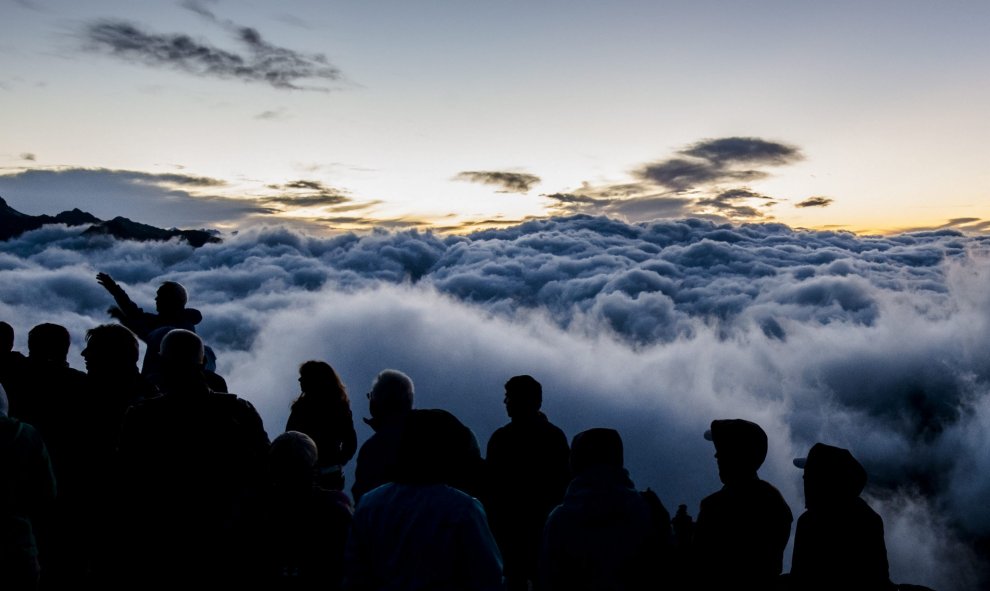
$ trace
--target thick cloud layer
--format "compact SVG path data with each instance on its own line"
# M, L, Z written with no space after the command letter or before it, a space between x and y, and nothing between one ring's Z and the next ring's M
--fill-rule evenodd
M630 225L603 218L581 216L538 221L459 237L409 231L313 238L282 228L256 229L195 250L181 243L140 244L81 238L76 230L50 226L0 245L0 317L16 326L18 347L24 349L28 328L45 320L67 325L74 336L73 361L78 364L83 331L105 320L110 298L94 281L96 270L112 273L138 303L151 307L155 288L164 278L183 282L205 319L199 331L216 350L232 389L256 403L271 435L281 431L296 391L295 372L300 362L317 357L335 365L350 388L357 417L367 414L363 395L377 371L390 366L409 373L417 383L417 405L448 407L474 429L483 445L493 430L505 422L501 387L511 375L530 373L544 384L546 413L570 435L594 426L617 427L626 441L627 463L638 486L655 489L671 510L684 502L694 514L701 498L719 487L710 444L700 436L713 418L744 417L761 423L770 435L771 450L761 474L782 489L796 515L802 510L801 473L790 464L817 440L850 448L871 473L870 498L885 519L893 579L948 590L974 588L982 575L976 547L990 539L990 440L986 428L990 419L990 240L948 230L887 237L858 237L848 233L795 231L777 224L730 226L696 220ZM359 424L361 440L370 433Z

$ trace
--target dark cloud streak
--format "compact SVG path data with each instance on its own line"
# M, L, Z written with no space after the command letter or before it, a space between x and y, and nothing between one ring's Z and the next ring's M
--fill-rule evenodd
M814 196L795 204L795 207L799 208L818 207L827 207L832 204L834 200L831 198L820 196Z
M184 34L160 34L148 32L137 25L122 20L106 19L87 24L83 31L89 49L155 67L166 67L187 72L198 76L240 80L245 82L266 83L277 89L308 90L327 90L323 88L302 85L300 81L311 80L337 81L342 77L340 71L329 63L323 55L302 53L267 43L256 29L223 24L233 33L236 40L246 47L248 53L244 55L222 49ZM204 9L196 12L217 21L210 11ZM198 3L187 3L187 7L194 6L203 7Z
M453 179L457 180L496 186L502 188L501 192L518 193L526 193L536 184L542 181L540 177L531 174L500 171L464 171L457 174Z

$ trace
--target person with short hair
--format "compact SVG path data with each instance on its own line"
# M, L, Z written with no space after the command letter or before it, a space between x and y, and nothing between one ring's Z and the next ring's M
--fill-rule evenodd
M485 506L505 563L505 576L509 591L524 590L538 579L538 560L544 525L551 510L561 502L570 479L568 441L562 430L551 423L541 409L543 397L541 384L529 374L509 378L504 387L504 404L510 422L496 430L489 439L486 456L488 483Z
M400 439L405 420L413 408L415 389L410 377L398 370L387 369L380 372L373 381L371 389L368 393L369 407L371 418L363 420L375 431L373 435L363 443L358 452L355 470L355 481L352 487L352 495L355 505L358 505L363 494L391 480L396 466Z
M251 403L232 394L211 391L203 373L204 346L201 339L191 331L178 329L170 331L161 342L162 395L143 400L131 407L124 419L119 448L128 528L125 532L127 557L123 583L138 588L168 588L195 583L226 586L244 572L245 557L236 534L245 504L264 486L269 441L260 417Z
M52 323L43 323L32 327L28 333L28 357L20 374L7 390L9 401L9 415L33 426L44 440L58 485L58 496L53 506L53 515L45 550L46 555L42 584L45 588L71 588L81 585L88 567L87 543L88 497L90 486L89 422L87 418L86 375L68 364L71 337L67 327Z
M268 484L257 504L257 518L250 521L247 535L253 537L250 547L257 557L251 560L251 571L257 574L252 586L261 589L277 589L339 591L343 575L344 552L352 516L349 501L344 493L320 487L315 478L319 453L317 444L306 433L287 431L273 440L268 455Z
M0 385L10 388L20 376L26 362L26 357L20 352L13 349L15 333L13 328L8 322L0 321Z
M669 515L661 503L654 511L644 493L637 491L624 466L623 444L619 433L613 429L595 428L578 433L572 441L570 451L570 467L574 477L568 487L562 503L552 511L546 521L540 559L540 591L594 591L605 589L616 591L636 591L646 589L662 589L663 571L669 528ZM658 513L664 516L659 520L655 519Z
M188 295L184 286L174 281L165 281L158 288L155 299L156 313L147 312L132 301L125 291L108 273L97 273L97 282L113 296L116 304L108 309L109 315L131 330L148 346L142 366L141 373L157 384L160 382L160 367L159 352L162 339L171 329L182 329L195 332L195 328L202 320L202 315L199 310L187 307Z
M351 490L357 507L363 494L382 484L394 481L398 472L404 468L400 459L401 440L406 420L412 411L415 390L411 378L400 371L387 369L378 374L368 395L372 418L364 420L376 431L362 446L359 452L355 473L355 483ZM450 472L446 483L475 497L481 497L484 484L484 461L481 456L480 448L474 433L449 412L431 408L431 412L445 415L451 427L448 442L455 447L449 452L457 469Z
M461 490L446 484L459 473L463 460L461 456L463 427L454 416L440 409L409 410L400 437L393 480L364 494L356 508L346 552L344 588L348 591L407 590L494 591L503 589L501 557L480 502Z

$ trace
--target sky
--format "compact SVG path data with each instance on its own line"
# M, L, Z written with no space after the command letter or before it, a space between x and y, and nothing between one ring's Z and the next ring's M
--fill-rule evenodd
M890 234L911 229L949 227L984 233L990 225L990 171L987 167L990 93L990 5L984 2L657 2L346 2L118 1L4 0L0 5L0 195L16 209L35 215L79 207L101 217L123 216L160 226L209 227L233 232L261 223L290 223L317 233L411 227L462 234L480 227L505 227L530 219L584 213L633 222L691 217L732 222L774 221L793 227Z
M0 0L0 197L24 214L52 214L77 207L107 220L118 215L162 227L220 229L224 241L196 249L180 241L136 244L53 224L0 243L0 318L14 325L20 351L31 327L45 321L66 325L74 339L69 361L78 368L85 331L106 321L110 298L95 281L96 272L111 273L139 305L150 308L160 281L181 281L205 319L196 330L218 354L218 369L235 392L254 403L273 438L284 428L301 362L321 358L336 367L350 391L360 442L369 437L363 393L383 368L401 369L416 381L417 406L449 408L485 443L504 418L503 384L511 375L531 374L544 384L544 410L570 437L589 427L616 427L624 438L627 466L637 487L654 489L672 513L682 502L695 517L700 500L720 486L705 429L717 418L747 418L770 434L770 453L760 474L780 489L796 517L803 509L800 471L791 463L818 441L850 449L871 475L866 497L884 520L892 580L950 591L987 587L990 534L990 341L990 188L990 69L990 4L983 2L409 2L156 2Z

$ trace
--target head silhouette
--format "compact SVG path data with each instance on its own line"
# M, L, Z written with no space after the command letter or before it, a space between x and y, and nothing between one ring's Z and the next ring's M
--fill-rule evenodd
M70 346L70 336L68 330L59 324L45 323L33 327L28 333L28 347L29 357L35 360L60 364L65 364Z
M14 331L12 326L6 322L0 320L0 354L8 353L13 349L14 337Z
M160 347L160 355L163 380L166 386L173 384L183 384L194 379L202 379L202 372L205 352L202 340L193 332L182 329L175 329L168 332L162 340Z
M414 386L412 380L405 374L396 370L386 369L379 373L373 382L371 390L368 395L371 415L376 419L381 419L403 415L412 410L414 397Z
M295 431L288 431L275 438L270 447L269 454L269 469L273 482L280 484L289 484L312 485L313 478L318 452L316 444L310 437L303 433Z
M624 462L623 444L619 433L615 429L601 428L593 428L574 435L571 445L570 464L573 476L580 476L583 472L596 467L605 467L617 469L623 468Z
M713 420L710 430L704 436L712 441L716 450L716 458L721 481L725 484L742 480L755 478L757 471L766 458L768 447L767 435L760 426L752 422L740 419Z
M302 392L309 396L328 397L346 402L348 401L346 389L335 370L326 362L315 360L303 362L299 369L299 383Z
M537 415L542 404L542 388L540 383L528 374L511 377L505 384L505 395L504 402L507 414L511 418L520 418Z
M457 471L463 460L460 453L464 448L463 435L463 425L449 412L439 409L419 409L410 411L404 425L398 452L395 480L402 483L417 484L426 484L449 483L458 476Z
M182 311L185 307L187 303L187 293L185 289L181 284L171 281L166 281L160 285L157 291L156 298L156 308L159 314L176 314Z
M804 470L804 487L806 508L812 509L841 503L858 497L867 483L867 472L848 450L817 442L811 449L806 459L802 462Z
M138 339L130 329L118 324L104 324L88 330L86 334L86 345L81 353L85 361L89 373L114 372L136 368L140 353Z

